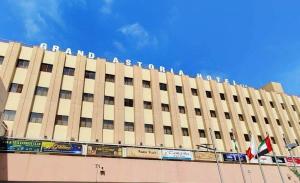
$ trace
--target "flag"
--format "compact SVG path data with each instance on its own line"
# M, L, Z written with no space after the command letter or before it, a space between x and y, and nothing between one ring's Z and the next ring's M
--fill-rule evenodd
M273 150L272 148L271 141L268 135L260 144L258 147L258 156L262 156L272 151Z
M236 151L237 153L238 151L237 143L235 139L233 139L233 142L234 148Z
M251 140L250 145L246 152L246 156L247 155L249 160L250 160L254 157L255 157L257 153L255 141L254 136L251 135Z

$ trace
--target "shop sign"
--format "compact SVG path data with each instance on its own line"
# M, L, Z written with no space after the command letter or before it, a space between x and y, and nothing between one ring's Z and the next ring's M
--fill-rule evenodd
M106 145L88 145L87 148L87 155L102 156L117 157L121 157L122 155L122 148L121 148L117 146Z
M179 160L191 160L193 159L193 155L191 151L187 151L173 150L162 150L162 159Z
M238 153L223 153L223 158L224 162L239 162L239 156L240 158L241 162L247 162L246 154Z
M28 140L24 140L6 139L1 139L0 142L0 151L9 151L14 152L12 151L21 152L39 152L41 147L41 142L39 141Z
M284 157L276 157L278 163L280 164L284 164L286 162ZM272 157L273 164L274 163L276 163L275 157Z
M293 159L290 157L286 157L285 159L288 166L294 166L294 163L295 163L296 166L300 166L300 158L298 157L294 157L294 161L293 163Z
M214 153L210 152L195 152L194 155L194 160L207 161L216 161L216 158Z
M41 152L54 153L71 154L82 154L82 145L80 144L71 143L61 142L42 142Z
M126 149L126 157L131 157L142 158L159 159L161 158L161 151L157 149L140 148L137 148L129 147L127 148Z
M265 164L273 164L272 157L268 156L261 156L259 157L260 159L260 163ZM250 160L250 163L258 163L258 159L256 158L254 158Z

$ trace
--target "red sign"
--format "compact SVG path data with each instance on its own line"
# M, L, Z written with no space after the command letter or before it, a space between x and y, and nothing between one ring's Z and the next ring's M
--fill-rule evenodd
M295 166L292 164L295 163L296 166L300 166L300 158L296 157L294 157L294 161L293 163L293 160L291 157L286 157L286 162L288 166Z

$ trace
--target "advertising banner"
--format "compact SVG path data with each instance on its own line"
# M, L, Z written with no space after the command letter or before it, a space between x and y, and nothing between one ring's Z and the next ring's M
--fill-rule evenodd
M162 159L179 160L191 160L193 159L193 155L191 151L187 151L173 150L162 150Z
M64 154L82 154L82 145L80 144L71 143L59 142L42 142L41 151L42 152Z
M157 149L138 148L129 147L127 148L126 149L126 157L130 157L145 158L156 159L160 159L161 157L161 151Z
M286 157L285 159L288 166L294 166L293 163L293 159L290 157ZM300 158L298 157L294 157L294 159L295 165L300 167Z
M194 160L209 161L216 161L216 158L214 153L212 152L194 152Z
M260 157L260 162L263 164L273 164L272 157L268 156L260 156L259 159ZM254 158L250 160L250 163L258 163L258 159L256 158Z
M239 156L241 161L242 162L247 162L246 154L238 153L225 153L224 152L223 157L224 162L239 162Z
M277 156L276 158L278 163L281 164L285 164L285 158L283 157L279 157ZM274 163L276 163L275 157L272 157L273 164Z
M122 155L122 148L118 147L119 146L103 145L88 145L87 150L87 155L100 156L118 157L121 157Z
M0 151L4 151L11 152L15 151L20 152L39 152L41 147L41 143L40 141L24 140L6 139L0 139Z

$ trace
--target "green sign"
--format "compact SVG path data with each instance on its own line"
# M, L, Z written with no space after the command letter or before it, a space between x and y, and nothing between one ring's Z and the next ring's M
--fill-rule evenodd
M24 140L6 139L0 139L0 151L13 152L15 151L20 152L40 152L41 144L41 142L40 141Z

